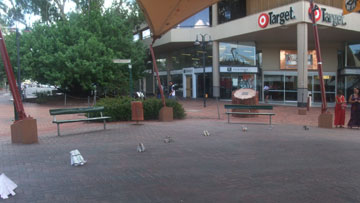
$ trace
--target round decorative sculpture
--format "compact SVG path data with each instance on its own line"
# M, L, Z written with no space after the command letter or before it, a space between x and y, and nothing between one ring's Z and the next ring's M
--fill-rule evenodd
M232 93L232 104L247 105L258 105L258 92L253 89L247 88L241 88L243 89L234 90ZM250 110L234 109L233 109L233 112L257 112L259 111L254 109ZM233 114L234 117L254 117L257 115L241 115Z

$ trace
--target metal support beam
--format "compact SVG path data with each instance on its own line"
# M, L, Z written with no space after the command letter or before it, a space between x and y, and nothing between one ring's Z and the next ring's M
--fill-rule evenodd
M318 29L317 24L315 18L315 12L318 8L320 13L321 12L319 8L316 6L314 6L314 0L310 0L311 17L313 25L313 30L315 43L316 49L317 59L318 67L318 71L320 83L321 92L322 104L322 113L326 112L327 110L327 103L326 99L324 82L323 78L322 63L321 51L319 39Z
M10 87L11 93L12 93L16 109L16 112L17 110L19 116L19 120L22 120L26 118L27 117L22 103L18 87L17 88L16 82L13 71L10 61L7 51L2 32L0 28L0 49L1 55L4 65L7 77Z
M165 99L163 91L161 84L161 83L158 70L155 56L152 44L150 46L150 50L153 62L153 66L154 70L156 73L158 84L158 88L159 88L162 100L163 106L166 107Z

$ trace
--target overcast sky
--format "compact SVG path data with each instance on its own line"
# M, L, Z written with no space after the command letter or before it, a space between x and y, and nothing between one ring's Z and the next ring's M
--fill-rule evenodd
M34 22L38 20L40 20L40 16L30 15L25 15L25 19L29 26L31 27ZM76 4L75 3L71 1L67 1L65 5L65 13L72 12L70 11L75 11ZM113 0L104 0L104 6L105 8L109 8L112 4ZM16 24L12 27L17 27L21 29L25 29L25 27L23 24L19 23L14 23ZM7 4L10 8L11 6L11 4L9 0L0 0Z

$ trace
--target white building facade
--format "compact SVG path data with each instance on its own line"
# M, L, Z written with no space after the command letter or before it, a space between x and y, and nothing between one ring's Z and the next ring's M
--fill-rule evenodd
M313 102L321 102L320 85L318 76L314 37L309 11L310 2L301 0L284 0L280 1L270 0L265 6L262 0L235 0L231 1L226 0L202 11L170 31L155 42L154 47L158 62L162 83L166 86L170 80L174 81L178 87L177 97L192 98L203 97L204 87L206 93L211 97L219 97L223 99L230 99L233 90L241 88L252 88L259 92L259 100L263 101L263 86L270 86L270 91L269 101L273 103L297 104L299 106L306 106L307 98L311 93ZM327 101L334 102L336 92L339 88L344 91L347 98L352 92L353 87L360 86L360 13L353 13L342 17L341 1L324 0L317 4L321 11L316 14L319 32L323 63L323 68ZM153 76L152 66L149 61L148 75L141 83L142 87L148 94L157 92ZM207 44L205 51L194 44L198 34L206 34L211 36L212 43ZM136 37L149 44L151 39L146 37L148 30L142 30ZM204 84L203 53L205 53L205 88Z

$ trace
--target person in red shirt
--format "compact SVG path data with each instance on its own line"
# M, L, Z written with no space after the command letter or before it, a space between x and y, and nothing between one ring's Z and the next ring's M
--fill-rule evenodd
M337 93L336 100L335 113L335 117L334 124L336 128L338 127L343 128L343 127L345 124L345 119L346 103L345 98L343 94L342 90L338 90Z

